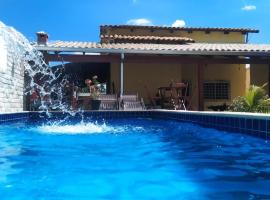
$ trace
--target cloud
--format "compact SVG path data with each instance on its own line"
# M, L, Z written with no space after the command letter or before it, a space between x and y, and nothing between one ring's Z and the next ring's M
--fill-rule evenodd
M127 21L127 24L131 25L135 25L146 26L152 25L152 21L148 19L142 18L138 18L140 19L131 19Z
M256 10L256 6L254 5L244 5L246 6L242 7L242 11L243 10L247 11Z
M175 27L184 27L186 24L184 20L177 20L170 26Z

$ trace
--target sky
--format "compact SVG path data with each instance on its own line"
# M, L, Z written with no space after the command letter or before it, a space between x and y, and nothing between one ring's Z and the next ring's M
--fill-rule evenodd
M21 32L31 41L35 41L36 37L35 33L38 31L46 31L49 35L49 40L93 41L99 41L99 26L106 24L116 25L121 24L149 25L172 26L201 27L229 27L252 28L259 29L260 33L250 34L250 43L270 43L270 0L42 0L0 0L0 20L7 25L12 26L16 29Z

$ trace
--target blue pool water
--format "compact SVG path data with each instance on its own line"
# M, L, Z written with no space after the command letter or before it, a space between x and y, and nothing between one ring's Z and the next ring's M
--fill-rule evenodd
M141 199L270 199L270 144L266 141L241 134L224 132L200 127L196 125L172 121L153 119L137 119L121 119L95 123L88 121L82 123L76 122L72 123L47 125L42 123L15 123L0 126L0 200L25 199L29 200L38 199Z

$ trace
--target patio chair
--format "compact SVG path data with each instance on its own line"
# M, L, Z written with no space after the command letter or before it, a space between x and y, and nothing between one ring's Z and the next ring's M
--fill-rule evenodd
M161 104L161 108L164 109L175 109L176 107L176 103L178 98L177 94L172 85L168 86L163 86L158 88L159 94L159 95L161 98L160 102Z
M102 110L117 110L118 108L118 102L117 95L111 94L101 94L98 99L101 100L100 107L99 109Z
M171 101L172 107L176 110L187 110L186 107L186 106L188 103L187 93L188 89L188 84L182 83L178 82L180 83L175 83L170 86L171 88Z
M150 104L150 108L160 108L161 97L159 96L153 96L150 91L147 85L144 86L147 96L148 100Z
M140 101L137 94L123 94L125 95L120 95L119 108L119 109L124 110L144 110L145 108L145 106L142 98Z
M144 87L146 91L147 97L152 107L155 107L156 105L156 103L154 99L149 90L149 88L145 85Z

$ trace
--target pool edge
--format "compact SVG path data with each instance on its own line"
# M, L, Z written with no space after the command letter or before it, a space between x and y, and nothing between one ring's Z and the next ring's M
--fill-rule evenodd
M214 128L219 130L223 130L231 132L237 132L250 135L268 140L270 139L270 115L257 113L248 113L226 112L218 112L196 111L186 111L164 110L144 110L140 111L86 111L82 114L87 117L92 117L98 119L130 118L138 117L149 118L154 118L171 119L180 121L184 122L195 123L205 127ZM4 113L0 113L0 124L7 122L17 121L24 120L34 120L39 118L41 113L40 112L24 111L25 112ZM55 112L49 112L55 117L63 117L64 112L54 111Z

